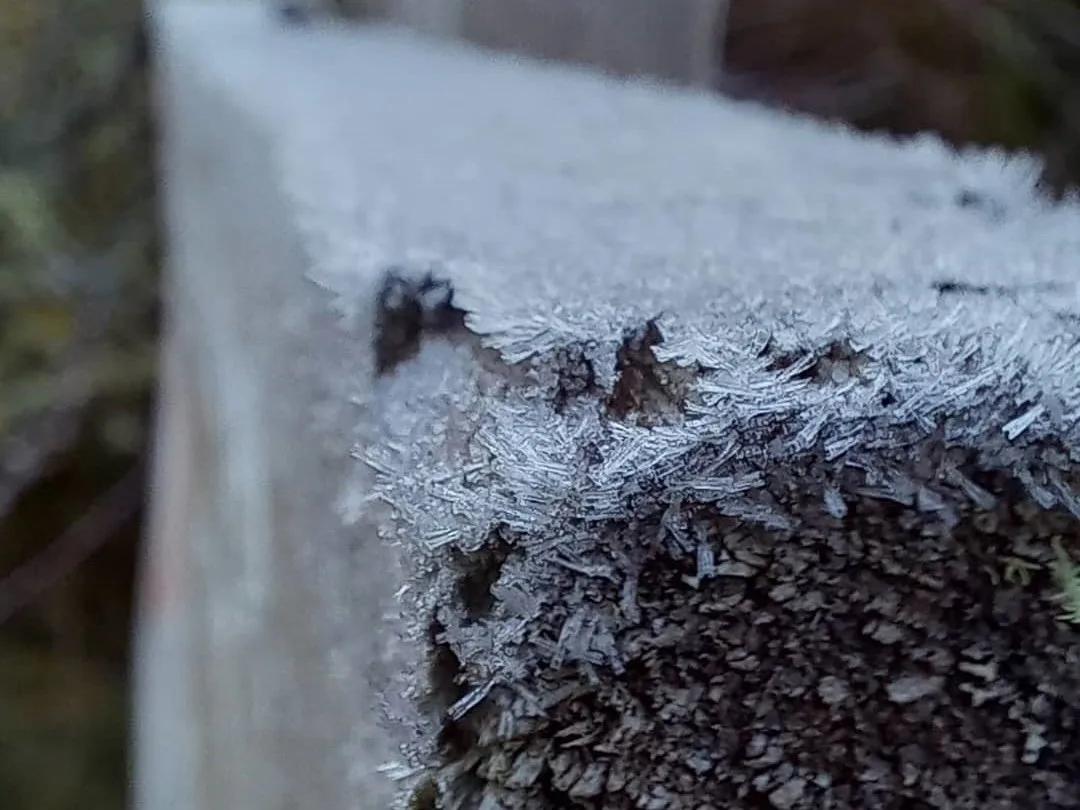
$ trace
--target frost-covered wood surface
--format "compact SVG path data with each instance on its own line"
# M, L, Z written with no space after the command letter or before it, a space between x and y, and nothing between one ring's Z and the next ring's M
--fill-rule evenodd
M193 200L173 216L210 220L223 256L182 250L193 232L174 226L174 314L196 388L220 334L250 392L235 396L219 380L205 398L240 396L251 417L206 416L241 437L228 453L257 456L265 493L244 504L289 502L279 521L231 515L194 566L232 620L208 614L203 642L219 663L240 655L231 687L251 702L242 713L264 805L276 795L319 806L443 808L1072 807L1080 784L1080 578L1066 570L1080 557L1078 283L1080 208L1041 204L1030 191L1036 167L980 153L957 157L928 139L901 146L697 94L517 62L384 29L288 28L252 9L179 4L164 18L178 162ZM276 239L250 262L228 240L257 247L264 232ZM227 745L206 767L228 781ZM223 575L214 554L233 555Z

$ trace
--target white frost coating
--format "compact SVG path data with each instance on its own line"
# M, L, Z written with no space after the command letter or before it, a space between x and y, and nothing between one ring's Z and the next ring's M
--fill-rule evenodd
M1080 446L1080 353L1077 349L1080 207L1045 207L1031 193L1032 164L981 152L958 157L931 138L900 145L693 93L656 90L550 67L528 66L390 32L291 31L272 34L279 61L253 60L238 23L233 47L216 51L206 69L230 76L255 115L271 117L280 141L284 186L295 202L316 282L338 294L341 312L363 324L386 264L431 264L452 281L468 325L495 354L483 364L472 347L430 341L394 375L355 381L368 423L359 460L374 472L378 499L391 507L381 532L415 568L418 586L402 594L419 639L435 615L473 687L453 711L465 712L539 661L618 665L613 637L637 616L637 553L650 543L691 558L703 575L715 571L713 551L692 534L695 504L782 532L799 526L786 476L810 456L816 478L800 484L823 513L841 519L848 491L945 514L962 500L989 509L994 498L955 468L931 481L910 471L923 441L969 448L982 466L1012 469L1040 504L1080 503L1052 469L1074 463ZM660 427L612 421L598 404L616 385L615 357L627 329L637 329L655 317L664 340L653 356L690 380L675 411ZM465 622L455 600L448 553L481 550L502 532L523 553L498 576L496 606L482 621ZM530 359L536 380L552 379L568 346L579 346L593 363L599 388L558 409L549 388L512 382L507 367ZM524 642L523 623L609 576L619 581L619 616L569 606L553 633ZM626 522L621 539L600 545L598 525ZM405 693L387 709L406 718L415 694ZM956 204L965 189L990 201L986 208Z
M522 66L382 33L341 40L326 34L286 40L283 47L312 49L308 77L284 83L333 85L313 55L328 48L358 77L379 75L379 81L334 84L333 125L292 124L296 147L284 150L289 187L302 207L316 276L359 313L387 263L432 262L453 282L468 324L506 363L547 362L564 346L582 345L605 392L615 384L614 357L624 333L655 317L664 338L656 360L690 369L695 379L680 420L648 428L606 420L592 407L573 404L559 413L548 391L487 383L466 350L429 345L407 368L369 391L365 402L384 418L384 442L371 450L397 459L376 473L404 550L438 583L405 596L416 616L436 612L474 687L452 711L467 711L499 685L520 685L526 661L621 666L615 636L638 616L633 549L597 548L594 524L667 512L659 542L672 554L690 556L700 576L752 574L753 568L735 560L718 569L710 546L696 538L676 502L713 503L718 512L783 533L799 523L766 489L767 477L799 453L817 453L839 478L857 452L870 478L857 491L956 519L950 500L901 474L912 438L936 434L942 442L978 448L986 464L1012 465L1051 435L1075 450L1080 379L1074 342L1080 221L1076 207L1048 210L1028 193L1031 165L982 154L959 160L931 139L902 147L690 93L665 94L558 69ZM464 626L452 605L453 587L440 555L481 548L499 526L527 550L525 560L505 568L496 587L524 592L480 624ZM571 594L567 582L618 581L619 618L575 609L551 635L524 633ZM1004 208L1003 218L955 205L952 198L969 187ZM840 487L822 482L817 504L837 520L847 513ZM993 499L957 472L957 495L985 509ZM832 346L844 347L854 358L830 359ZM452 472L476 464L471 481ZM1055 413L1030 403L1060 401ZM1058 502L1051 485L1032 485ZM522 616L522 599L537 603ZM400 702L390 711L410 718Z
M1045 406L1041 404L1029 409L1024 413L1008 423L1003 427L1003 431L1010 440L1013 440L1026 430L1039 418L1046 412Z

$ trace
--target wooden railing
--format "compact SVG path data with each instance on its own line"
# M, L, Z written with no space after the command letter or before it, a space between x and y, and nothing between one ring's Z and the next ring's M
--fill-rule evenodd
M1006 806L1017 784L1026 807L1051 807L1075 774L1070 727L1052 719L1076 715L1077 587L1066 563L1079 552L1072 461L1080 450L1075 256L1080 255L1077 207L1040 204L1027 186L1029 166L952 153L929 140L901 146L693 93L524 63L375 26L289 28L257 6L173 0L155 12L168 251L167 326L152 534L139 630L136 795L138 810L538 807L880 806L895 802ZM570 55L690 79L698 69L611 44ZM468 36L510 45L504 24L489 24L476 2ZM566 40L526 25L533 49Z

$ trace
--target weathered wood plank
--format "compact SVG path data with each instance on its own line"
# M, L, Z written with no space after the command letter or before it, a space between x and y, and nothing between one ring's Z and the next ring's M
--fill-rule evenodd
M896 801L1052 808L1076 794L1075 749L1066 717L1076 716L1078 633L1058 620L1061 560L1080 553L1074 460L1080 452L1076 264L1078 207L1047 208L1031 193L1031 166L984 155L957 157L930 140L901 146L715 99L503 59L386 30L286 29L252 10L177 3L163 19L174 336L194 402L195 527L186 534L198 602L192 648L205 741L202 779L213 807L372 807L411 796L412 807L719 807L741 802L856 808Z

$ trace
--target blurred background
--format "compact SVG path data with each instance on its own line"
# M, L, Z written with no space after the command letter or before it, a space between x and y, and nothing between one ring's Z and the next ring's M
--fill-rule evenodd
M140 0L0 0L0 806L6 810L73 808L111 810L127 807L130 634L154 396L160 251L155 192L150 73L154 64ZM726 64L715 89L901 137L930 130L956 145L975 143L1035 151L1045 160L1042 184L1047 196L1059 196L1080 181L1080 0L731 0L725 24L717 28L714 45ZM328 0L330 12L360 16L361 0Z

